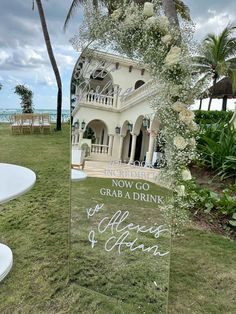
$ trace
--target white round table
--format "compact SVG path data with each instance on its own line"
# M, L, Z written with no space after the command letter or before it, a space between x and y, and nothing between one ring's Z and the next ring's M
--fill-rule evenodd
M0 163L0 204L4 203L21 195L27 192L32 188L36 181L36 177L35 173L31 170L27 168L21 166L10 164L4 163ZM0 243L0 281L4 279L11 269L13 264L13 255L11 249L6 245Z
M35 173L31 170L27 168L21 166L10 164L4 163L0 163L0 203L3 203L10 200L15 198L25 193L31 189L35 183L36 179L36 177Z
M74 181L79 181L83 180L87 178L87 174L83 171L74 169L71 169L71 179Z
M12 267L13 263L13 255L11 249L7 246L3 244L0 243L0 280L1 282L10 271Z

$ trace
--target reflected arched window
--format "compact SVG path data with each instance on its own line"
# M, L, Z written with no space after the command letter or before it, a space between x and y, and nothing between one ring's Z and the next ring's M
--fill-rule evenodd
M139 88L140 87L145 84L145 82L141 80L138 80L135 84L135 90Z
M91 74L90 79L94 79L96 80L103 81L108 75L107 71L106 71L102 69L97 69L99 70L96 70Z

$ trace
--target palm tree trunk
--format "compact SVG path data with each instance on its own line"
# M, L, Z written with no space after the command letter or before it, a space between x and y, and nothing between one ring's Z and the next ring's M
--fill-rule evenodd
M209 112L210 110L210 109L212 101L212 94L214 91L214 87L217 81L217 77L214 77L213 82L212 88L212 92L209 99L208 110Z
M208 107L208 111L210 111L212 101L212 97L210 97L209 100Z
M55 76L56 80L58 89L57 100L57 114L56 129L57 131L61 130L61 118L62 98L62 86L60 74L57 66L55 58L53 52L47 27L47 26L43 9L42 5L41 0L36 0L37 5L40 19L44 37L45 42L47 49L48 54Z
M226 94L224 97L223 95L222 107L222 111L226 111L227 109L227 101L228 97Z
M199 110L201 110L202 106L202 98L200 98Z
M163 6L164 12L169 21L171 25L176 26L179 30L179 23L177 14L176 7L174 0L162 0L162 4Z

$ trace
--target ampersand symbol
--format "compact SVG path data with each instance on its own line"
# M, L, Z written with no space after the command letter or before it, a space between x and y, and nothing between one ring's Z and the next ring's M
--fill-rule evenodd
M91 244L92 248L94 248L94 247L97 242L95 239L95 234L94 230L92 230L89 232L88 239Z

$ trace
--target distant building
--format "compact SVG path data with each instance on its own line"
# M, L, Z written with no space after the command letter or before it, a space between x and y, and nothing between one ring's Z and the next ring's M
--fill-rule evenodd
M112 54L96 51L89 51L80 57L75 67L72 90L72 95L74 99L72 115L74 123L78 121L78 137L76 137L76 142L84 138L92 138L91 154L90 157L94 160L120 160L125 162L144 161L148 164L152 163L155 141L160 125L159 120L154 117L153 110L150 105L150 97L155 95L157 85L154 84L148 71L133 60Z

